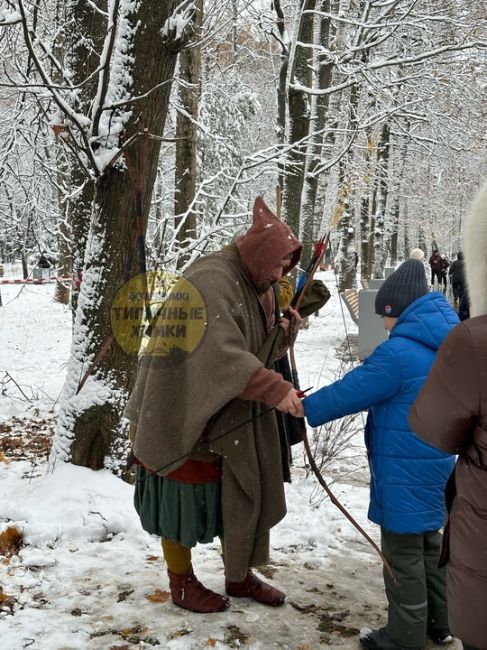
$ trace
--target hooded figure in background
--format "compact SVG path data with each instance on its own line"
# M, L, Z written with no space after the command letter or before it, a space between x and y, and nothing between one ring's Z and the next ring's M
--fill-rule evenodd
M465 650L487 650L487 380L487 231L487 182L477 195L465 224L464 243L467 281L472 317L453 329L441 346L431 372L411 411L409 419L411 426L422 440L448 453L458 454L458 460L447 486L446 494L449 516L444 538L443 559L447 564L448 602L449 621L452 632L462 640Z
M428 636L437 643L446 643L452 640L448 627L445 571L437 568L441 544L440 528L444 525L446 514L443 495L446 482L454 464L454 458L420 441L408 425L408 411L427 376L439 346L452 327L458 323L458 317L440 292L430 293L422 262L415 259L408 259L384 281L376 296L374 311L383 318L385 328L390 331L389 339L379 345L365 361L338 380L303 400L304 411L310 425L314 427L347 415L368 409L365 439L371 473L369 519L380 526L382 551L395 572L397 583L384 571L385 589L389 607L387 626L376 630L365 627L360 631L360 642L367 650L422 650Z
M269 531L286 513L279 435L274 408L294 415L300 406L299 394L283 376L268 367L275 359L263 361L259 355L274 326L284 330L285 343L276 354L284 354L299 325L300 315L289 307L288 318L275 323L275 297L271 286L298 263L302 246L288 227L273 214L261 198L256 199L253 211L253 224L247 232L221 251L199 258L175 284L151 330L151 338L140 361L136 385L125 412L135 432L134 453L138 463L135 502L144 530L160 536L167 565L172 599L176 605L195 612L219 612L229 606L229 599L204 587L194 575L191 559L191 547L221 537L228 595L239 597L249 597L268 605L281 605L286 595L258 578L249 568L269 561Z

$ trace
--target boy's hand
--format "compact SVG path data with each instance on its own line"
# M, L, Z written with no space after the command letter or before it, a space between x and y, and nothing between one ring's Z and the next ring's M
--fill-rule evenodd
M304 412L299 395L298 391L292 388L276 407L279 410L297 417L304 417Z

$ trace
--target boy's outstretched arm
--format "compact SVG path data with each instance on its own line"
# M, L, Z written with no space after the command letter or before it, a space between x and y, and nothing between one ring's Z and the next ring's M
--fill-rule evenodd
M311 426L317 426L344 416L365 410L376 404L389 399L397 393L401 384L399 365L396 357L386 342L378 347L362 364L349 372L341 379L323 388L306 398L302 402L306 418Z

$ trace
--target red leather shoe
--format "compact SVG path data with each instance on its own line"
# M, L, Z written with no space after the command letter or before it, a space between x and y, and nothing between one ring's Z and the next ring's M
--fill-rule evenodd
M240 582L226 582L226 591L228 595L236 597L246 597L251 598L261 603L272 606L279 606L284 603L286 596L283 592L259 579L250 569L245 579Z
M191 567L188 573L183 575L176 574L168 570L169 583L172 601L179 607L198 613L210 613L224 611L230 606L230 600L226 597L215 592L207 588L201 583L197 579Z

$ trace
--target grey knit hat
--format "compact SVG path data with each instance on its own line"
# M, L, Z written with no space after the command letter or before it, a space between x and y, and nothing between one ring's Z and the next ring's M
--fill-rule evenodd
M399 317L404 310L412 303L419 298L429 292L423 263L415 259L408 259L399 266L397 270L386 279L378 291L375 300L375 311L379 316Z

